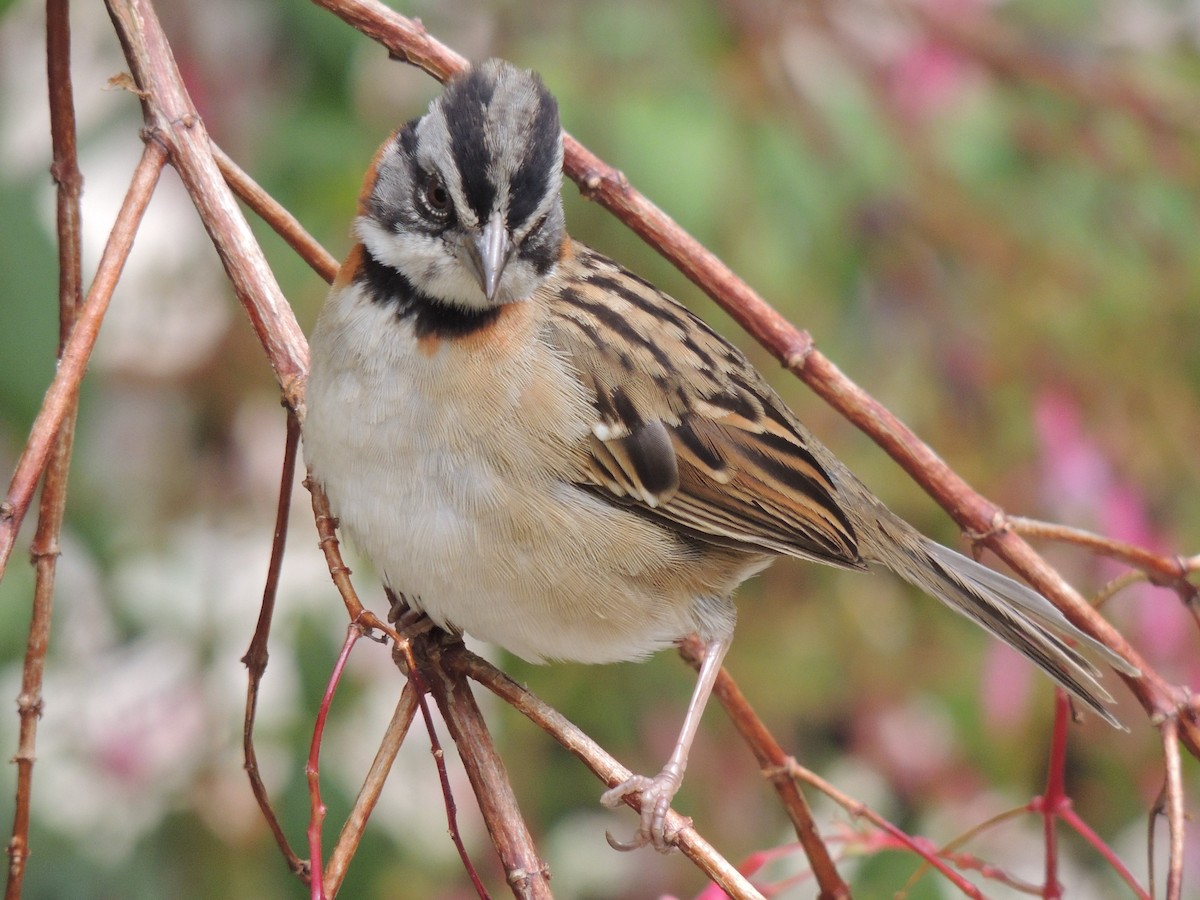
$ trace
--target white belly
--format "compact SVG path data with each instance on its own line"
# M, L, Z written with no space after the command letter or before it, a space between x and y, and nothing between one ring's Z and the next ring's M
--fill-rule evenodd
M671 533L576 486L580 442L590 428L590 405L564 362L545 350L503 348L503 363L489 357L496 338L472 344L470 339L422 345L391 310L345 295L325 310L313 336L313 367L308 386L304 432L305 457L316 478L324 485L344 532L371 558L386 583L442 626L459 629L531 660L554 658L599 662L640 657L700 627L691 591L675 584L668 574L690 564L689 548ZM530 334L528 329L512 328L512 335Z

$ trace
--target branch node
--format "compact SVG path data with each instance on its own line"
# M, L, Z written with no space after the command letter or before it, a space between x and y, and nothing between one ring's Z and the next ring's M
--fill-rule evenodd
M18 697L16 701L19 715L22 717L33 715L40 719L44 711L44 700L40 696L23 691Z
M281 387L281 404L295 414L299 420L303 423L305 410L304 397L306 378L302 375L297 373L284 378Z
M612 168L589 167L583 171L577 181L581 195L588 200L595 200L603 191L606 182L610 183L614 190L623 195L630 194L631 186L623 171Z
M1176 554L1169 558L1171 563L1176 569L1174 580L1188 585L1187 578L1190 571L1189 558L1180 554Z
M139 130L139 136L143 143L148 144L152 143L157 144L170 158L172 151L172 145L164 138L160 127L156 125L147 125Z
M10 871L23 868L25 863L30 858L30 852L28 846L24 840L18 837L14 837L10 842L7 848L7 854L10 860Z
M551 877L549 866L545 865L533 872L521 867L512 869L506 876L507 883L514 887L526 887L535 877L544 879L548 881ZM517 896L524 896L526 892L518 889Z
M83 178L79 170L66 160L54 159L49 168L49 172L57 187L76 193L82 192Z
M404 46L386 46L388 53L389 59L411 65L421 66ZM419 17L412 17L408 19L413 31L418 39L428 36L428 31Z
M582 196L586 199L590 200L594 200L602 185L603 179L600 172L595 169L589 169L583 175L581 179L577 182Z
M785 349L782 357L784 366L788 371L798 374L804 370L811 355L815 349L815 344L806 330L798 333L798 339Z
M44 548L35 546L30 548L30 561L35 567L41 560L48 559L56 559L62 555L61 547L56 540L48 543Z
M1012 529L1007 514L998 507L994 507L988 528L982 530L964 529L962 533L967 540L974 546L983 543L1007 533Z
M760 769L761 774L770 782L777 784L793 780L792 771L797 764L794 758L789 757L782 763L775 765L765 766Z

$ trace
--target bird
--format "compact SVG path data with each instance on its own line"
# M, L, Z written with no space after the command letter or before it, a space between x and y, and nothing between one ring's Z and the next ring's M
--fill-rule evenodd
M782 555L858 571L879 565L966 616L1032 661L1100 718L1119 727L1097 667L1077 646L1123 673L1137 672L1125 659L1073 626L1050 601L1018 582L926 537L892 512L808 430L742 352L673 298L618 263L568 236L562 201L563 140L557 103L537 73L491 58L453 77L425 113L392 132L371 161L357 204L353 241L312 330L302 435L310 475L325 490L342 533L369 558L386 586L436 625L501 647L525 660L600 663L643 658L694 633L705 643L697 681L670 759L656 776L635 775L603 793L608 807L640 795L640 818L632 840L608 839L618 849L673 847L666 814L683 780L689 749L735 629L734 589Z

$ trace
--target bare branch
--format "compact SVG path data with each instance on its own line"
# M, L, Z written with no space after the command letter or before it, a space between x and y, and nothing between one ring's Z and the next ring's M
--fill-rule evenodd
M1032 804L1042 814L1045 852L1043 890L1045 898L1061 898L1062 888L1058 878L1059 865L1057 831L1057 822L1059 810L1070 805L1065 789L1065 772L1067 749L1067 727L1071 719L1071 704L1066 692L1056 688L1055 695L1055 714L1045 792Z
M70 68L70 37L69 6L67 0L47 0L47 57L53 162L50 169L57 188L56 222L59 246L59 297L61 310L59 348L61 352L73 327L82 295L81 211L80 200L84 181L78 165L76 124Z
M30 809L38 722L43 710L42 688L46 656L49 646L60 534L64 515L77 408L77 394L64 411L61 425L57 427L43 482L37 527L30 551L37 573L20 692L17 701L19 721L18 749L13 758L17 771L12 834L7 850L9 861L5 900L16 900L21 896L29 845ZM73 92L70 70L70 35L69 12L67 0L47 0L47 59L53 157L51 171L57 186L57 227L59 262L59 357L78 318L82 292L80 195L83 181L78 165Z
M290 409L287 416L287 431L271 556L259 616L250 646L241 661L248 669L247 695L243 728L243 747L244 763L253 793L267 823L291 870L298 874L306 874L306 864L293 850L273 809L260 773L253 737L260 685L268 663L268 641L272 622L288 527L291 497L300 432L298 418Z
M301 414L302 380L308 369L307 342L216 162L207 132L186 90L150 0L109 0L107 5L139 92L149 140L164 145L195 205L242 306L247 313L281 387L286 403Z
M146 146L115 222L78 320L61 355L59 364L15 470L4 502L0 504L0 578L4 572L19 528L30 503L37 482L46 468L56 435L76 402L80 385L110 299L130 250L139 224L166 160L165 149L152 143Z
M865 818L903 847L918 855L929 865L937 870L967 896L979 900L983 897L979 890L938 857L937 850L924 840L912 837L887 820L863 803L854 799L815 773L799 764L794 758L789 758L786 768L792 777L819 790L856 818Z
M337 260L317 242L294 216L268 193L247 173L243 170L216 144L212 144L212 153L223 177L238 197L279 234L306 263L327 283L332 282L338 268Z
M307 833L309 850L308 875L312 900L325 900L324 879L321 844L321 829L327 812L321 796L319 760L325 725L332 702L350 654L358 640L366 633L364 628L352 621L347 627L346 637L331 674L315 721L308 760L305 769L309 789L310 805L310 815Z
M314 2L345 21L358 31L383 45L394 59L416 66L443 82L467 66L467 59L428 34L419 20L407 18L374 0L314 0Z
M328 499L320 485L316 483L307 475L303 485L310 491L320 546L325 556L331 577L345 604L351 621L385 634L396 644L401 644L406 640L393 628L363 606L350 580L351 570L344 564L336 534L337 520L331 513Z
M1169 853L1165 900L1181 900L1185 843L1185 816L1181 764L1177 734L1178 720L1168 719L1162 724L1162 742L1166 768L1164 780L1165 803L1169 837Z
M418 705L416 692L410 682L405 684L382 741L350 813L344 825L325 868L325 891L331 897L336 896L360 841L368 820L377 802L385 782L413 719Z
M536 846L521 813L503 762L496 750L465 675L444 666L444 655L461 647L461 639L434 630L414 638L413 655L409 657L410 671L414 665L436 701L456 746L511 889L518 898L551 898L548 867L539 857ZM452 833L458 835L454 803L444 769L438 760ZM459 838L457 843L465 865L482 897L487 896Z
M1198 569L1197 561L1175 556L1164 556L1130 543L1101 535L1080 528L1023 517L1010 516L1007 521L1014 530L1027 537L1051 540L1075 545L1144 571L1155 584L1174 585Z
M1076 831L1114 870L1125 883L1137 900L1151 900L1152 892L1142 887L1129 869L1113 850L1079 815L1072 806L1066 806L1060 813L1060 817ZM1153 883L1153 867L1151 866L1151 886Z

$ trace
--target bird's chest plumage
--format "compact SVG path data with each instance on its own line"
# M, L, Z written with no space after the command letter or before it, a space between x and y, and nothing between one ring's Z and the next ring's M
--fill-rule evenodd
M515 526L527 504L572 462L565 448L578 441L586 430L584 398L553 352L541 346L527 319L532 310L517 305L505 309L488 334L455 339L419 338L412 327L387 307L367 302L352 285L349 296L327 308L313 336L313 371L309 381L305 434L306 456L329 493L343 524L383 570L400 566L389 546L403 545L412 567L441 568L443 558L458 557L445 566L461 566L504 520ZM559 472L526 466L530 454L555 448ZM419 586L396 584L398 590L410 591ZM385 571L393 579L401 572Z
M387 583L441 625L459 628L528 658L561 658L601 661L641 655L696 627L690 618L692 596L672 596L660 589L667 571L684 563L677 538L580 487L583 451L595 412L569 362L541 341L532 303L507 306L485 333L453 338L421 337L389 308L369 302L353 284L325 308L314 332L304 437L306 461L328 494L343 531L370 557Z

